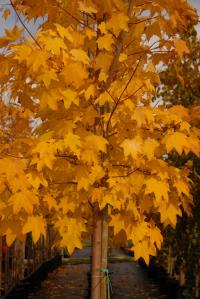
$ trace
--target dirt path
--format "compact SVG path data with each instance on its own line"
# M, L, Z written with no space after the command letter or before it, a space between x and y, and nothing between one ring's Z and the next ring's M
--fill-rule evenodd
M89 299L88 294L88 276L87 274L90 270L90 264L65 264L60 267L49 274L47 279L42 282L41 286L33 290L33 292L28 295L28 299ZM112 251L112 257L120 259L120 262L110 263L109 268L113 272L112 277L113 294L111 299L164 299L165 297L160 295L158 289L153 282L148 279L140 268L138 264L133 262L122 262L122 259L128 257L120 250L116 249ZM72 258L73 259L77 258L78 259L89 257L90 253L89 248L82 251L76 251Z

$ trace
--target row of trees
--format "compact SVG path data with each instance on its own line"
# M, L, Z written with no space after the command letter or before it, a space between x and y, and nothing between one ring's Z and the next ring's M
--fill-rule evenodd
M5 31L5 36L0 38L1 51L0 64L3 71L0 76L1 103L0 196L0 233L7 236L8 245L12 243L16 238L21 240L27 232L32 232L33 240L37 241L41 234L45 235L45 226L52 223L59 233L55 243L68 248L70 254L75 247L82 248L82 240L93 236L92 299L106 298L105 280L101 281L101 268L107 268L107 251L108 225L114 227L114 234L118 235L123 229L127 239L132 241L136 258L143 257L148 264L150 255L155 255L163 240L161 231L163 226L176 225L177 217L182 215L182 208L187 214L191 212L190 176L191 169L188 163L179 168L170 163L170 155L174 152L187 156L191 152L199 156L199 131L191 122L192 115L188 109L178 106L168 109L161 107L152 107L151 102L156 92L155 88L160 82L156 67L161 63L168 64L172 56L179 61L188 50L186 43L178 37L180 30L190 23L195 24L197 20L196 13L188 3L181 0L157 1L127 0L48 1L40 0L36 2L22 0L18 1L10 0L10 6L4 6L4 18L8 17L10 10L17 15L19 26ZM38 29L36 35L32 35L29 25L29 20L37 21L38 17L43 18L43 23Z

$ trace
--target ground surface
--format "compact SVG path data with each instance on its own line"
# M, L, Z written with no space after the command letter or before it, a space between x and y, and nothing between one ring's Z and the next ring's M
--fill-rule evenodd
M47 279L43 281L40 287L33 290L33 292L28 295L28 299L84 299L88 298L88 276L87 274L90 270L90 264L65 264L60 267L49 274ZM140 268L137 263L126 261L126 257L122 251L116 249L112 251L112 257L115 258L115 262L109 265L110 270L113 272L112 277L113 294L111 299L160 299L165 297L160 295L156 286L148 278ZM74 262L83 258L83 261L88 258L90 254L89 249L85 249L82 251L76 251L72 258ZM119 257L120 262L117 261ZM122 262L123 257L125 261Z

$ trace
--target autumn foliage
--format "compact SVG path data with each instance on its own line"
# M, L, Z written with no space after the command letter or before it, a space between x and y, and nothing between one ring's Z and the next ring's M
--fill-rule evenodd
M0 65L3 70L0 75L1 112L0 210L2 216L0 222L1 234L6 234L9 245L16 238L22 238L27 232L32 231L34 241L38 240L40 234L45 234L45 225L50 222L57 228L59 235L57 242L68 247L70 254L76 247L81 248L83 238L91 234L91 222L94 205L98 204L100 210L109 205L109 225L114 227L115 235L124 229L128 240L132 240L136 259L142 256L147 263L150 255L155 255L162 242L161 227L169 225L176 226L177 215L182 215L182 208L189 213L192 199L190 192L189 167L177 168L169 164L167 155L175 150L180 155L192 152L199 156L199 130L189 124L191 115L187 109L180 106L176 106L167 110L161 107L154 108L151 104L152 97L155 96L155 86L160 83L156 66L161 63L167 64L171 56L178 54L177 59L181 59L184 53L188 51L187 44L176 35L180 29L189 23L198 21L195 12L184 0L156 0L152 2L139 0L121 1L123 0L49 1L40 0L34 1L21 0L11 2L10 11L17 14L19 26L5 31L5 36L0 38L0 46L4 49L0 56ZM34 36L30 33L29 21L40 17L44 19ZM8 8L5 8L4 17L8 17Z

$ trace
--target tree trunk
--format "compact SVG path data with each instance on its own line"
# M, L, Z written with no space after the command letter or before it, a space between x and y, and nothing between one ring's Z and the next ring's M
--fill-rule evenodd
M101 295L100 293L101 287L101 271L100 273L101 265L101 223L102 225L101 217L99 209L96 207L94 208L93 217L93 230L92 249L92 264L91 283L91 299L100 299Z
M107 206L103 209L102 214L102 241L101 239L102 244L101 251L102 251L101 258L101 268L106 269L107 269L108 265L108 206ZM107 277L106 273L103 272L102 274L103 276L101 282L101 299L107 299Z
M1 297L2 285L2 238L0 235L0 299L1 299L2 295Z

